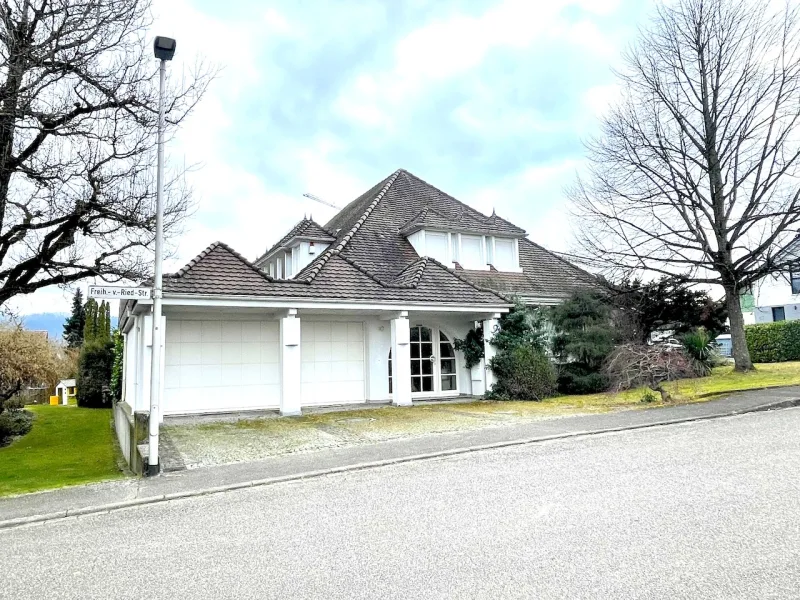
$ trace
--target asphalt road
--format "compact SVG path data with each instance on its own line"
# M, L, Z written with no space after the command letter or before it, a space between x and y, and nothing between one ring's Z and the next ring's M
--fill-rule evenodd
M702 422L475 453L135 508L0 532L0 598L153 599L208 598L628 598L800 598L800 413L800 408Z

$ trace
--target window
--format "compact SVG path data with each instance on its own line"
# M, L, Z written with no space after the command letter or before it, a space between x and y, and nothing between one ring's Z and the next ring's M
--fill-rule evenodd
M795 270L790 270L790 274L791 292L793 294L800 294L800 272L796 272Z
M269 276L274 278L275 276L275 263L271 262L269 264Z
M772 307L772 313L773 321L785 321L785 307Z
M446 264L449 262L448 257L448 242L447 233L427 231L425 240L427 256L433 258L442 263Z
M459 241L459 236L456 232L450 235L452 244L452 254L451 254L453 262L460 262Z
M515 240L509 239L495 238L495 262L491 263L499 270L511 270L518 267L515 260Z
M285 271L285 275L287 279L291 277L293 273L292 251L286 251L284 260L286 267Z
M483 238L480 236L465 235L461 234L461 263L464 268L479 269L484 267L482 246L483 244Z

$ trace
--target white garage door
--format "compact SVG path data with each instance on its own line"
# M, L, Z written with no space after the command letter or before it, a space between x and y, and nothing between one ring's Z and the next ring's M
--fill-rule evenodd
M364 366L364 332L363 323L357 322L348 323L338 322L315 322L302 319L301 324L301 405L326 405L365 402Z
M278 408L280 403L279 326L278 321L182 320L168 318L166 323L164 414L176 414Z

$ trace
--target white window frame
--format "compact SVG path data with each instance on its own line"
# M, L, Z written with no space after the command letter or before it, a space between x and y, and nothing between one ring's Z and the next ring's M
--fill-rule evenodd
M492 265L499 271L504 272L522 272L519 260L519 240L516 238L507 238L501 236L501 239L512 241L512 262L515 266L508 268L500 268L495 264ZM497 256L496 251L496 236L492 236L493 257L496 261Z

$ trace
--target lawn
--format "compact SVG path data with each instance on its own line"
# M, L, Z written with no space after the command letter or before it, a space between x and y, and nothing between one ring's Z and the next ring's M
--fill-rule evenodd
M121 478L123 474L118 467L117 452L111 425L111 411L106 409L93 409L65 406L38 405L27 408L36 415L31 433L16 440L10 445L0 449L0 496L4 496L110 479Z

